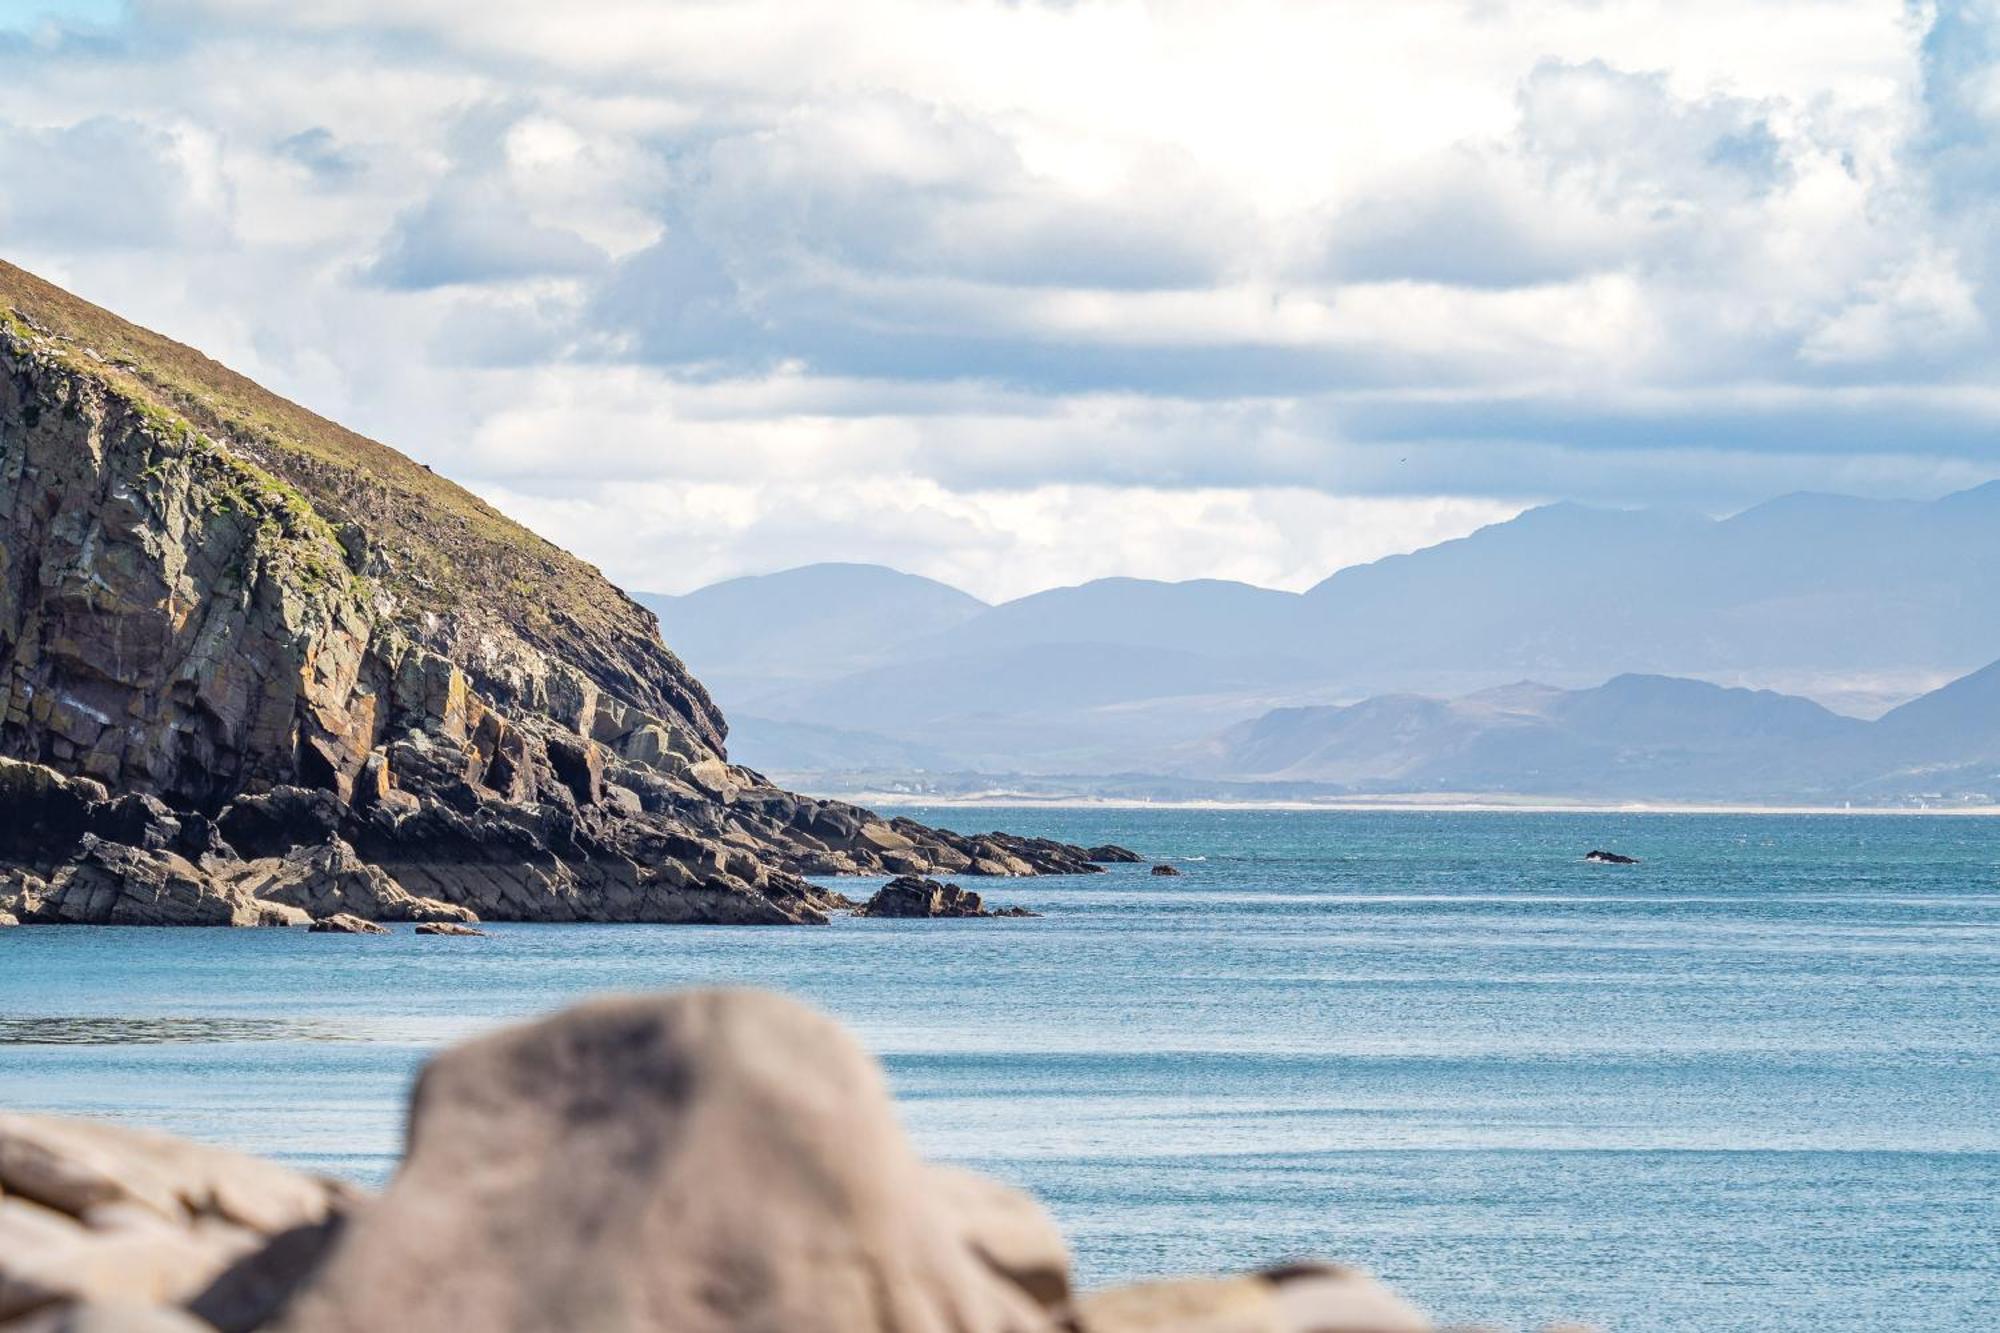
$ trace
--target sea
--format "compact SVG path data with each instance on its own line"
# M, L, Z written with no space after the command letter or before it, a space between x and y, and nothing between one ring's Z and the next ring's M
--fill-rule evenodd
M910 809L900 811L944 826L1126 844L1181 875L1122 865L1102 875L973 883L1039 918L925 922L839 919L828 929L495 925L491 939L321 936L294 931L35 928L0 932L0 1107L106 1117L168 1130L380 1186L393 1170L411 1076L438 1045L596 993L744 983L789 991L839 1016L886 1063L909 1130L925 1153L981 1169L1034 1191L1066 1229L1084 1285L1325 1257L1365 1266L1443 1319L1518 1330L1561 1319L1629 1332L2000 1329L2000 820L1975 817L1311 810ZM1596 846L1641 858L1633 867L1586 863Z

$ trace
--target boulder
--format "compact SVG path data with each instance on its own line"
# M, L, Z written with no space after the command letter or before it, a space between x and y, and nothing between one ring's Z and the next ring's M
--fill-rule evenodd
M976 918L996 915L985 907L982 896L959 886L905 874L891 880L855 911L855 915L865 917L910 918Z
M978 1173L951 1166L930 1165L927 1186L960 1227L978 1258L1047 1309L1066 1307L1071 1297L1068 1248L1052 1217L1028 1195Z
M434 921L417 924L414 932L419 935L440 936L486 937L489 932L454 922Z
M355 1208L361 1197L347 1186L303 1176L269 1162L142 1131L78 1120L0 1113L0 1321L21 1320L23 1328L90 1330L198 1328L163 1308L193 1299L226 1270L258 1251L272 1238L304 1226L318 1226Z
M262 926L307 924L309 915L295 907L261 902L239 887L223 883L173 852L144 850L106 841L85 833L75 857L59 869L24 921L46 924L205 926Z
M338 835L345 810L334 792L293 787L279 787L268 792L236 798L223 812L218 822L222 837L241 854L252 857L281 856L294 847L321 845Z
M21 1318L0 1324L0 1333L215 1333L214 1326L172 1307L129 1301L90 1301L45 1307Z
M1251 1276L1150 1282L1090 1293L1076 1303L1074 1333L1426 1333L1434 1327L1424 1315L1374 1279L1357 1270L1331 1265L1302 1265Z
M331 915L313 920L309 928L310 933L333 933L387 935L392 933L385 927L350 913L336 913Z
M33 918L48 890L48 883L39 876L17 867L0 867L0 914L9 918L12 924L20 924L22 920Z
M1162 863L1151 866L1150 874L1159 877L1175 877L1180 876L1182 872L1172 865Z
M315 847L297 847L281 858L266 858L227 872L229 880L262 901L299 907L317 918L351 914L369 921L465 922L479 919L470 908L410 894L382 869L363 863L348 844L336 838Z
M128 793L92 807L87 816L91 832L107 840L147 850L168 850L181 851L182 823L172 810L156 798L142 793Z
M837 1025L790 1000L756 991L704 991L594 1003L447 1051L425 1068L413 1099L407 1157L385 1196L347 1224L327 1259L275 1327L290 1333L359 1333L394 1328L706 1333L1044 1333L1056 1326L1046 1303L1057 1289L1050 1235L1025 1217L1031 1205L967 1199L967 1190L932 1173L909 1148L879 1069Z
M1065 1245L1051 1218L1025 1194L960 1168L922 1163L905 1140L879 1068L836 1024L779 995L727 990L599 1001L448 1050L423 1070L412 1100L406 1157L387 1194L372 1202L347 1187L213 1148L92 1122L0 1114L0 1333L346 1333L459 1328L515 1333L1413 1333L1432 1329L1425 1316L1363 1272L1335 1265L1297 1264L1239 1277L1163 1281L1075 1294Z
M1099 864L1140 863L1143 859L1137 853L1118 845L1107 844L1084 849L1083 855L1089 862Z
M66 853L88 829L91 808L109 799L105 787L91 779L67 777L43 765L0 757L0 856L26 859Z

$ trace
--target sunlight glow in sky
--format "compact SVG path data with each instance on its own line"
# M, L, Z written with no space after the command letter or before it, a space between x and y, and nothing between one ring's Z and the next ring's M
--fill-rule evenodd
M467 483L632 587L680 592L717 578L824 559L883 561L995 597L1106 574L1231 577L1296 589L1345 564L1451 537L1549 498L1731 510L1795 488L1928 496L2000 475L1994 332L2000 103L1995 4L1867 0L1421 0L1235 4L746 0L742 3L140 0L127 4L0 0L0 254L203 350Z

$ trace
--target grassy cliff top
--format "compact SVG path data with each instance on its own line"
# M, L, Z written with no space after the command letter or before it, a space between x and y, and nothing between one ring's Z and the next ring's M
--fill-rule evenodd
M650 711L681 714L719 743L724 724L704 690L660 641L656 618L608 582L598 570L508 518L463 488L398 452L278 396L190 347L128 321L0 260L0 316L10 313L39 335L55 338L81 354L68 359L145 409L178 417L296 487L327 521L358 526L388 566L380 579L397 600L397 619L414 622L428 611L463 626L466 638L501 629L541 652L571 661L613 694Z

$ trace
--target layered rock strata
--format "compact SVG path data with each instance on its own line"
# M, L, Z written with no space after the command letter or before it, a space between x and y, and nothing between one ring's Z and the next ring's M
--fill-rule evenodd
M433 1059L414 1093L405 1160L385 1194L373 1199L254 1160L107 1125L0 1115L0 1333L213 1333L378 1333L382 1330L467 1328L496 1333L1341 1333L1417 1333L1433 1326L1418 1310L1366 1275L1334 1265L1294 1265L1244 1277L1164 1282L1078 1294L1061 1232L1031 1198L982 1176L921 1161L902 1133L880 1069L838 1026L791 1001L754 991L711 991L603 1001L469 1043Z
M0 263L0 752L50 774L0 773L0 816L17 830L3 862L28 879L11 890L21 921L264 924L282 919L270 906L372 919L810 923L841 901L803 876L860 873L998 875L1090 872L1101 858L1082 848L997 834L968 837L785 792L726 757L726 725L706 692L661 642L656 620L589 568L408 459L279 399L194 353ZM237 857L271 863L225 870Z

